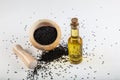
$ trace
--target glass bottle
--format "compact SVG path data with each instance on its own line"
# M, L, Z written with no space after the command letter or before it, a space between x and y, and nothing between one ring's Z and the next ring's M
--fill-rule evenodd
M75 64L79 64L82 60L82 39L79 35L79 30L78 25L79 27L78 19L76 18L72 18L71 21L71 25L70 23L71 27L71 35L68 40L68 51L69 59L70 63Z

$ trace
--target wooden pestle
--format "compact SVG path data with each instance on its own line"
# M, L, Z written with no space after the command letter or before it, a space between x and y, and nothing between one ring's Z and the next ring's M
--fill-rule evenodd
M14 53L19 57L20 57L25 64L28 68L33 69L37 66L37 60L33 57L27 52L18 44L14 46L13 49Z

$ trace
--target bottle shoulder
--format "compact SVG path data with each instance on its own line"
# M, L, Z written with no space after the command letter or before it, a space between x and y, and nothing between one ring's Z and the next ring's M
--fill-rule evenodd
M78 43L82 44L82 38L80 37L69 37L68 42L69 43Z
M80 37L69 37L68 40L70 39L77 40L81 40L82 42L82 38Z

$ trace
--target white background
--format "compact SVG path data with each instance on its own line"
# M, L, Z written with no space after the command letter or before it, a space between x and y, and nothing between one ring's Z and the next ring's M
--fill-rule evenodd
M120 69L120 62L119 64L120 58L120 1L118 0L0 0L0 79L2 80L6 80L9 78L12 80L21 80L26 77L26 73L24 72L28 69L24 65L20 59L16 59L12 51L12 47L14 43L14 41L12 45L10 41L12 38L13 40L12 35L13 35L18 37L18 41L15 43L21 44L24 48L28 49L24 44L27 39L28 41L28 38L24 38L24 36L28 36L29 29L32 24L37 20L46 18L55 21L60 27L62 31L62 40L68 41L67 40L67 39L70 35L70 19L73 17L78 17L80 24L80 34L83 39L83 43L84 48L88 48L86 51L88 54L93 53L95 54L95 57L91 57L85 58L81 64L77 65L78 66L82 69L90 65L95 69L92 71L97 70L97 73L89 76L94 76L95 74L95 79L98 80L120 80L120 75L119 77ZM86 78L87 72L90 72L91 70L87 69L86 71L82 70L81 70L75 73L82 74L83 74L82 77L84 77L84 80L88 80ZM72 71L74 75L74 68L70 70ZM67 80L73 80L68 78L70 77L68 76L67 76ZM21 70L20 67L24 67L24 70ZM14 70L15 71L19 72L16 74L14 74ZM90 77L90 80L94 80L93 77ZM89 62L86 61L90 59L93 59ZM37 49L33 48L32 47L33 50L30 49L32 51ZM8 69L9 70L9 74L7 74ZM103 62L104 60L104 64L100 64ZM80 78L77 78L77 80L80 80ZM95 47L94 51L92 49ZM101 60L101 55L103 56ZM32 54L35 55L35 53ZM16 62L19 61L19 63Z

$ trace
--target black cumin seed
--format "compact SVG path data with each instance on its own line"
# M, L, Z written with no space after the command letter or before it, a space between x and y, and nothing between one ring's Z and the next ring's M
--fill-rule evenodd
M54 27L48 26L44 26L42 27L41 27L37 29L36 30L34 33L34 37L36 41L42 45L47 45L52 43L56 40L57 36L57 31Z

